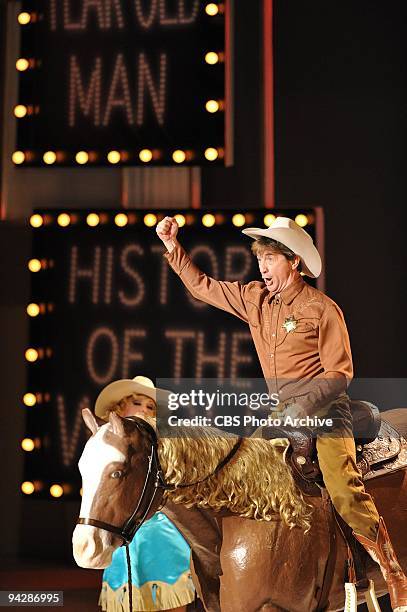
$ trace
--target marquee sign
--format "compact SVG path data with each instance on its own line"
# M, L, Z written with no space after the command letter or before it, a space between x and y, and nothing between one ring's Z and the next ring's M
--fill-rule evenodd
M173 379L175 387L180 379L262 379L262 374L248 327L243 321L193 298L163 257L164 248L155 231L155 223L171 211L148 213L127 211L117 218L118 211L93 212L89 211L38 211L37 216L41 223L33 232L31 305L35 307L30 318L30 347L38 353L38 358L28 366L28 390L35 398L35 404L27 408L27 436L36 441L37 447L27 455L25 479L48 484L38 488L38 494L48 495L49 484L65 482L66 493L78 494L80 483L76 465L85 439L80 410L88 405L91 409L100 390L113 380L143 375L156 380L160 378ZM251 211L243 216L240 211L184 212L185 225L180 230L180 241L200 268L214 278L245 282L260 278L257 262L250 250L251 242L232 221L257 226L264 224L265 211ZM310 222L307 229L315 240L314 211L289 211L290 216L305 212Z
M44 2L25 0L21 8L31 19L21 27L21 62L19 99L16 113L18 124L18 148L24 155L23 164L71 164L84 163L100 165L111 163L134 165L147 163L169 165L184 163L197 165L231 163L232 150L228 150L230 120L230 80L225 71L230 71L228 2L221 4L198 0L51 0Z

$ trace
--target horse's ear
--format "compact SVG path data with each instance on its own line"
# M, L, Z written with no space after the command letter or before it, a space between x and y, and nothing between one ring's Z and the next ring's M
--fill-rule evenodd
M111 412L109 416L109 421L112 426L113 433L122 437L124 437L125 434L124 425L123 419L115 413Z
M93 435L98 431L99 427L100 426L105 423L102 419L100 419L93 414L89 408L86 408L82 410L82 416L85 423L88 428L92 433Z

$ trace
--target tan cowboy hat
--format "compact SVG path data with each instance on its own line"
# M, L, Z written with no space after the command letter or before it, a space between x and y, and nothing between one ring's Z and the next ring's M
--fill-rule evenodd
M316 278L320 275L322 267L321 258L316 248L310 235L293 220L286 217L278 217L269 228L248 228L241 231L246 235L256 240L263 236L278 241L287 247L300 257L302 264L302 272L306 275Z
M154 400L157 405L167 405L169 391L155 387L153 381L146 377L142 376L137 376L133 379L123 379L112 382L102 390L97 398L95 405L95 415L105 419L108 409L124 398L133 394L142 394Z

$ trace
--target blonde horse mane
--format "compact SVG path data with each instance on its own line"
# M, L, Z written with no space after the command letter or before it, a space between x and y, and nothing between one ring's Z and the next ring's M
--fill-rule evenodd
M200 483L190 487L178 489L165 493L175 504L182 504L189 508L193 506L218 511L226 509L242 517L252 518L256 520L269 521L279 516L289 528L299 527L306 531L310 529L311 506L305 502L302 494L295 484L290 470L284 460L286 444L278 446L275 441L252 437L244 439L238 451L228 463L215 475ZM176 485L195 482L212 473L236 443L237 437L212 428L197 427L193 429L177 427L177 437L158 438L159 457L166 481ZM155 420L146 418L154 427Z

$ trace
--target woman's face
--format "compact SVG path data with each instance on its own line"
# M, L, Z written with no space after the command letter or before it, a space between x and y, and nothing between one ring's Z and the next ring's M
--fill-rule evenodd
M144 415L152 417L156 417L156 405L153 399L141 394L136 394L122 399L119 403L121 409L119 414L124 417L133 416Z

